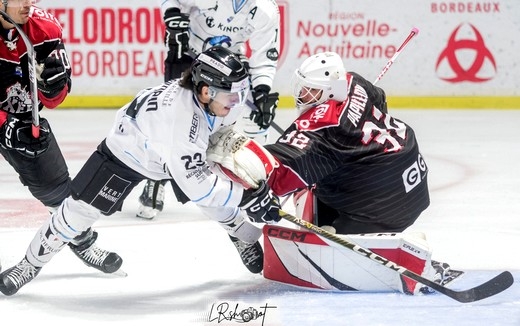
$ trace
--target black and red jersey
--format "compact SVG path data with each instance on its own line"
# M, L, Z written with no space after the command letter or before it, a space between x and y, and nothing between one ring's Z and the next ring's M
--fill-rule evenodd
M32 110L30 98L30 92L28 66L28 58L26 45L15 28L6 30L0 26L0 71L2 75L2 80L0 83L0 108L3 112L2 116L7 112L13 114L23 114ZM32 7L29 14L29 18L28 22L22 25L22 29L27 35L34 47L36 54L36 59L37 63L41 62L50 55L56 56L63 61L69 75L71 74L71 68L69 60L62 41L62 28L54 16L43 10L37 7ZM69 90L67 86L57 97L50 99L46 99L39 91L40 109L42 105L49 108L53 108L62 103Z
M269 180L270 186L277 195L284 195L299 189L313 186L315 194L320 201L339 212L361 220L392 221L393 224L406 214L411 211L415 213L424 210L429 204L429 197L427 185L427 167L421 155L413 129L405 123L387 113L385 94L383 90L375 86L356 73L348 72L347 77L348 97L344 102L328 101L304 112L275 143L266 147L280 163L280 167L274 171ZM403 224L408 218L403 217Z

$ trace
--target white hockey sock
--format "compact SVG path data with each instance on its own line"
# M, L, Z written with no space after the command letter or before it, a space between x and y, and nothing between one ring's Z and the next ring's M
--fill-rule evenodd
M58 209L42 226L37 232L30 244L27 250L26 255L27 260L33 265L37 267L41 267L51 260L51 258L63 248L63 246L87 229L100 217L99 211L84 202L73 200L69 196Z
M212 207L198 206L204 214L221 225L228 233L230 235L248 243L254 243L259 239L262 234L262 230L250 222L249 218L244 217L242 212L239 208L227 207Z
M227 231L229 235L237 238L244 242L249 243L255 243L259 239L262 234L262 229L251 223L249 219L243 217L243 216L240 210L237 215L232 219L228 221L223 221L219 222L222 227Z

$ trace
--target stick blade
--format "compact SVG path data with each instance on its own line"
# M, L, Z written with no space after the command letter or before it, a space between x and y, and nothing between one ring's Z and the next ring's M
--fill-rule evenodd
M466 303L478 301L492 296L502 292L510 287L514 283L514 279L512 274L508 271L505 271L500 274L496 276L488 281L482 284L471 289L466 290L462 291L455 291L445 288L439 291L462 303Z

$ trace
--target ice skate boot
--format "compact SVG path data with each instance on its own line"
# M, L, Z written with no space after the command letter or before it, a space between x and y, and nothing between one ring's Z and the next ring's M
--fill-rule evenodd
M136 216L142 218L149 219L153 219L157 214L163 210L164 202L164 185L166 181L161 181L147 180L142 193L139 198L140 205Z
M450 265L446 263L439 262L432 259L432 265L436 272L434 277L434 281L444 286L452 282L465 273L463 271L451 269Z
M41 267L36 267L28 262L25 256L18 264L8 269L0 274L0 291L5 295L10 296L15 294L18 290L37 276L41 269Z
M451 269L450 265L446 263L439 262L432 259L431 264L436 272L433 277L433 281L443 286L445 286L451 283L464 274L464 271L457 270ZM420 289L421 293L428 294L436 292L429 287L425 286Z
M97 238L97 232L93 231L90 228L68 244L69 246L76 256L80 258L87 266L92 267L106 273L113 273L119 270L123 261L121 257L117 254L100 248L96 246L95 242Z
M229 236L231 240L235 246L241 258L243 263L250 272L255 274L260 273L263 269L263 251L261 246L258 241L252 244L244 242L237 238L232 236Z

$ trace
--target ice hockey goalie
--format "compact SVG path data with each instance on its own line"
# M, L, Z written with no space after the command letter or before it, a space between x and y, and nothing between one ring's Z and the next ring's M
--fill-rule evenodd
M401 292L408 294L415 294L427 292L427 288L413 280L407 278L398 273L347 248L342 247L327 239L310 232L291 225L265 225L263 229L264 255L264 266L263 275L267 279L299 287L316 290L339 291ZM374 252L413 272L429 279L442 281L442 265L431 260L431 251L422 233L383 233L381 234L347 235L338 235ZM275 158L267 151L247 138L233 131L216 136L217 141L210 145L207 155L232 177L242 179L246 185L254 186L259 179L266 178L278 165ZM310 190L304 190L294 195L297 216L309 222L314 223L314 199Z

